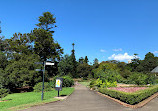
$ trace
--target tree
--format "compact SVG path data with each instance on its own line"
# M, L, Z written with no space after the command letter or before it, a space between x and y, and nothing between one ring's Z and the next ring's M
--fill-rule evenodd
M76 72L77 62L75 57L75 53L74 46L76 44L72 43L73 48L71 52L72 52L71 56L72 60L72 68L73 66L72 75L74 77L76 77Z
M35 24L42 29L43 29L52 33L54 33L54 31L50 29L53 29L54 27L58 27L54 24L56 23L56 19L53 14L52 14L49 12L44 12L42 16L39 16L39 20L38 18L39 22L38 24Z
M82 57L80 57L78 61L81 65L82 64L84 63L84 58Z
M143 63L140 65L143 65L145 73L146 72L151 72L151 70L155 68L157 65L158 67L158 62L153 53L149 52L145 55L145 57Z
M34 45L34 49L35 53L39 55L42 58L40 59L46 61L47 58L52 58L55 62L55 59L60 60L61 53L62 54L63 54L63 50L57 42L54 42L53 36L52 33L54 33L53 28L57 26L55 24L56 22L56 18L54 18L54 15L49 12L44 12L42 16L40 16L38 20L39 22L40 23L36 24L39 28L38 29L34 29L32 33L30 35L30 39L32 43L33 41Z
M86 63L82 63L84 64L79 64L77 67L77 77L86 77L87 79L88 75L92 75L91 70L92 72L92 67Z
M88 62L88 58L89 57L85 56L84 62L88 64L89 60Z
M4 37L5 36L0 36L0 51L5 51L5 49L6 45L4 39L3 41ZM2 31L1 29L1 25L0 27L0 35ZM0 22L1 24L1 20Z
M7 39L7 42L9 46L7 50L11 53L14 54L14 53L23 54L27 54L28 55L33 53L32 46L29 36L29 34L23 33L25 34L17 33L19 34L16 33L12 35L14 36L10 38L12 39Z
M97 58L95 58L93 62L93 68L98 68L99 66L99 62Z
M129 66L130 67L132 72L136 71L136 68L139 66L140 62L140 61L137 55L139 55L135 53L134 56L134 58L130 60L133 61L126 66Z
M39 55L41 59L42 60L46 61L47 58L52 58L53 60L58 59L56 60L60 60L60 57L62 53L63 55L63 50L57 42L54 42L54 39L52 37L52 33L49 32L43 29L37 29L33 30L33 32L30 37L32 41L33 43L34 41L34 49L35 53Z
M58 68L59 74L63 76L64 75L74 76L72 75L73 69L72 57L68 55L65 55L60 62L59 61Z
M5 68L5 76L3 77L7 78L5 87L9 89L13 92L14 92L16 88L20 88L26 86L32 86L32 87L38 82L42 80L42 73L40 72L35 71L35 69L38 69L42 67L41 65L38 65L34 63L39 61L38 55L33 54L31 55L19 54L19 58L18 60L14 59L10 60L10 64Z
M8 63L7 57L6 57L5 53L4 53L0 51L0 67L3 71L4 70Z

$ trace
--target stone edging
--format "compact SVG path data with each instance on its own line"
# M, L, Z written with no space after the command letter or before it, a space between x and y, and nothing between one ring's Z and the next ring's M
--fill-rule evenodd
M110 99L116 102L117 102L122 105L126 107L133 108L138 108L142 107L152 100L153 99L157 97L158 96L158 92L149 97L141 102L135 105L131 105L123 102L117 99L113 98L109 96L96 91L96 93L102 96ZM90 90L91 90L91 89L90 88Z

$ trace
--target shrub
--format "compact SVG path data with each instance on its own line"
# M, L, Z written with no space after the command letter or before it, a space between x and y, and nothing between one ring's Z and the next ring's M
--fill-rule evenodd
M96 87L94 86L103 88L108 87L116 87L117 86L117 82L116 81L112 82L107 80L104 80L104 81L99 78L96 80L92 80L90 83L90 88L94 87Z
M0 102L2 99L3 98L8 95L8 90L3 88L1 88L0 91Z
M38 92L42 91L42 84L44 83L40 82L38 83L33 87L34 91L34 92ZM44 85L44 91L51 91L51 85L47 82L45 82Z
M129 93L115 90L113 90L105 88L99 88L99 92L103 93L104 94L108 95L112 97L120 100L127 103L132 105L136 104L149 97L155 93L158 92L158 85L154 86L153 86L143 90L137 91L133 93Z
M105 88L110 87L116 87L117 86L117 82L116 81L114 82L109 82L106 80L101 86L101 88L103 88L107 87Z
M64 78L63 79L62 87L72 87L70 86L74 85L74 80L69 76L63 76L60 78ZM53 87L55 87L56 79L58 76L57 76L55 77L54 77L52 81L49 83L51 83L51 87L55 88Z
M149 79L147 75L145 74L140 73L136 72L135 72L131 75L130 75L128 79L130 83L136 84L139 85L144 85L148 84L148 79Z

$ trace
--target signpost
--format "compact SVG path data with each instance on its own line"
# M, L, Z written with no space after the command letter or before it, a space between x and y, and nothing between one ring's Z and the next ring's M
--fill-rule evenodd
M60 77L56 78L56 81L55 88L58 92L58 98L59 96L59 91L63 90L62 89L62 86L63 78L58 78Z
M42 89L41 100L43 100L44 96L44 80L45 70L45 66L48 65L54 65L54 63L44 61L44 69L43 70L41 69L34 69L37 71L43 71L43 78ZM42 62L37 62L34 64L42 64Z

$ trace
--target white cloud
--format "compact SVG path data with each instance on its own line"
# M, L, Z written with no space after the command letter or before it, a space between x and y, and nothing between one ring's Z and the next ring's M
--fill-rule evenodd
M126 60L126 61L130 60L134 58L134 55L128 55L128 53L123 53L125 54L114 54L107 58L109 59L122 61Z
M120 49L113 49L113 51L122 51L122 48L118 48Z
M106 52L106 50L102 49L101 48L100 52Z
M158 53L158 51L154 51L153 53L155 54Z

